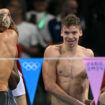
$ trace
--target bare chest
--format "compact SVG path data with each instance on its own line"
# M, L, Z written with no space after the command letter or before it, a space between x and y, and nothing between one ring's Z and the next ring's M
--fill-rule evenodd
M57 74L65 77L75 77L79 76L83 71L85 74L85 69L84 62L81 60L76 60L78 61L74 60L66 60L68 61L63 60L61 62L60 60L57 66Z
M78 60L74 59L76 60L59 60L57 66L57 75L60 76L67 77L76 78L77 77L78 78L82 76L86 76L86 72L84 63L82 59L80 60L76 59ZM78 55L79 57L82 56L80 57L85 57L85 55L81 54L83 55ZM61 56L61 57L65 57L63 56L65 55Z

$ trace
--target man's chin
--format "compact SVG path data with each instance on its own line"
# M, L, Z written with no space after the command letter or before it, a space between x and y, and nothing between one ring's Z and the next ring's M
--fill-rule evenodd
M68 45L70 49L71 47L71 49L75 47L75 45Z
M71 48L75 47L75 44L74 43L70 44L72 43L68 43L68 46Z

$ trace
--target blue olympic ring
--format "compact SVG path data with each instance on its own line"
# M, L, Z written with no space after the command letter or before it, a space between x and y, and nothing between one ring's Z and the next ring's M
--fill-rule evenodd
M35 71L40 67L40 63L38 62L24 62L22 66L24 67L22 68L24 68L28 71L32 70Z

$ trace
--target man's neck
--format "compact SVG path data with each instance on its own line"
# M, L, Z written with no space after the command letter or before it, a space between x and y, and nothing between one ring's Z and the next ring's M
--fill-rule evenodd
M78 45L77 45L73 47L71 47L65 44L63 44L63 49L67 52L69 52L74 55L77 53Z

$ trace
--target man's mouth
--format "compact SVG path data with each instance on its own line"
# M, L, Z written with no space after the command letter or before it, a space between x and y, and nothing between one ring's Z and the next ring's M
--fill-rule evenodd
M73 45L75 41L76 40L67 40L68 44Z
M74 42L75 40L76 39L72 40L67 40L67 42Z

